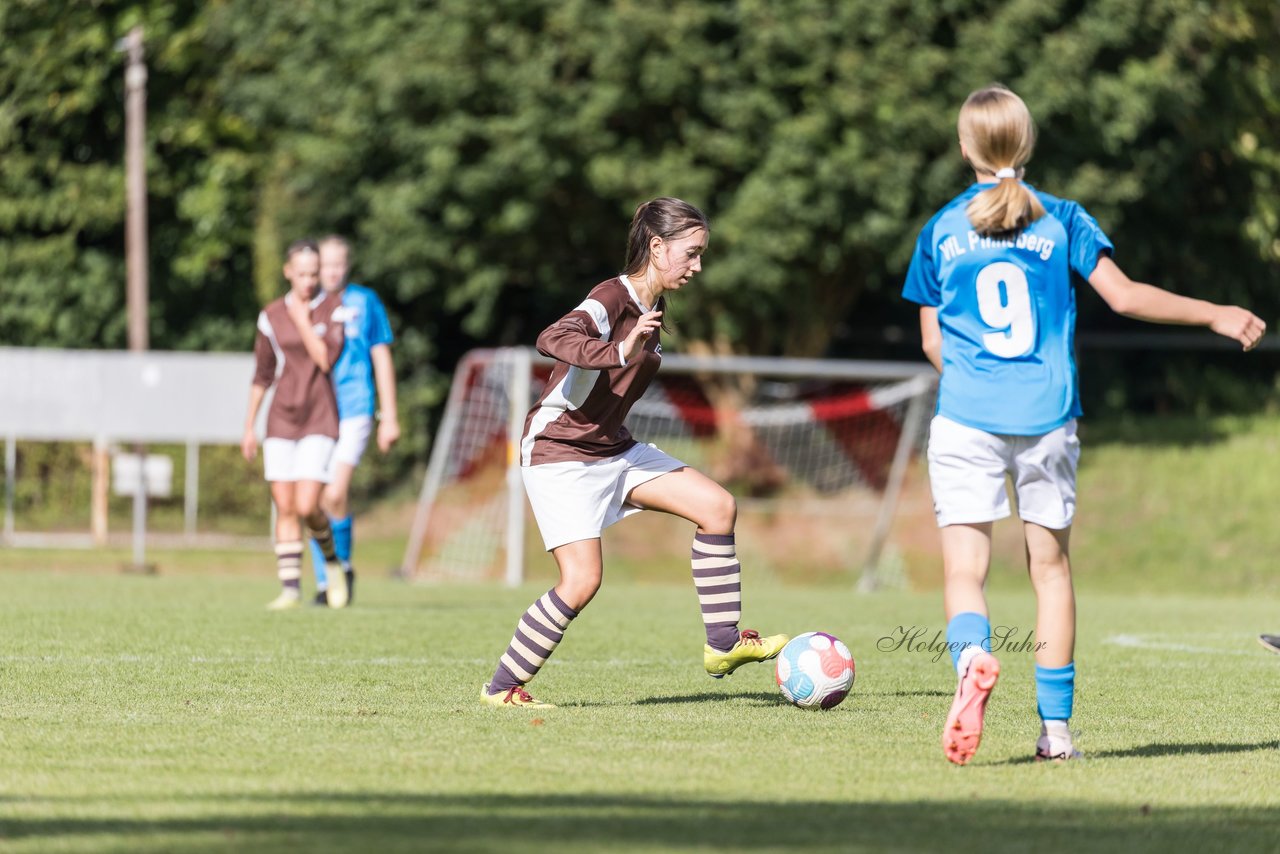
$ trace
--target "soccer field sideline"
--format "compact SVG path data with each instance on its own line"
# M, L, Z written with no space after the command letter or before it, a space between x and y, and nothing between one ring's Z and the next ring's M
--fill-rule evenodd
M773 631L827 630L848 642L859 673L850 699L830 712L803 712L782 702L767 664L715 683L701 673L696 599L686 586L607 583L538 680L538 694L562 707L536 712L486 710L475 698L533 587L418 587L370 578L352 611L263 612L263 583L222 576L160 578L8 572L0 720L7 760L0 774L0 849L16 851L409 850L471 851L526 850L1025 850L1033 836L1037 850L1275 850L1280 840L1280 739L1274 723L1280 662L1251 636L1270 618L1270 603L1242 597L1081 595L1080 690L1074 722L1087 762L1048 767L1029 761L1036 728L1030 653L1003 654L1004 675L990 704L988 734L972 766L954 769L942 757L938 738L954 682L930 649L881 651L876 643L914 625L931 638L942 624L940 596L894 592L867 596L763 584L747 589L745 623ZM993 624L1028 630L1035 608L1027 590L993 592Z

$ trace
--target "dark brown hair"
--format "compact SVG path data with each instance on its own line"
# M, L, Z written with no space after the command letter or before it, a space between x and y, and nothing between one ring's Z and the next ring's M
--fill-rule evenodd
M639 275L645 271L650 257L650 242L654 236L667 240L677 237L695 228L709 229L708 219L699 209L684 201L669 197L660 197L638 205L629 230L624 271L628 275Z
M285 262L290 261L294 256L303 252L311 252L319 255L319 247L315 240L307 238L296 240L289 244L285 252Z

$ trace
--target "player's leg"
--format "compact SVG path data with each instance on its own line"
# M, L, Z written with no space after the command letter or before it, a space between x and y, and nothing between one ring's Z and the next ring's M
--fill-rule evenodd
M1053 530L1034 523L1025 523L1029 574L1037 597L1037 608L1035 670L1037 705L1042 722L1041 732L1036 747L1036 758L1060 760L1078 758L1068 727L1073 708L1075 673L1074 654L1076 610L1068 547L1071 528Z
M999 663L990 651L991 630L984 590L990 561L992 522L1010 515L1005 483L1010 451L1004 438L938 416L932 420L928 450L930 481L942 543L944 568L944 606L947 619L947 639L957 677L957 689L941 735L945 757L956 764L965 764L973 757L980 743L985 719L985 706L999 676Z
M350 518L346 519L345 531L340 533L340 526L332 508L338 506L345 512L347 491L350 485L353 468L335 461L330 465L329 482L325 484L320 496L320 507L329 518L336 560L342 564L345 572L350 557ZM327 559L318 539L310 538L310 546L313 570L315 575L317 592L316 604L327 604L328 574ZM351 598L351 585L348 584L348 604ZM344 533L346 558L344 560Z
M985 650L990 653L991 630L984 590L990 563L992 523L954 524L940 529L944 568L944 610L948 621L947 640L952 659L958 673L962 674L974 655Z
M558 647L570 623L595 595L601 582L603 569L600 538L595 538L564 544L551 550L560 571L560 582L532 604L520 618L512 638L491 679L482 690L482 700L491 705L545 707L549 705L533 698L525 688Z
M1035 752L1037 759L1070 759L1078 757L1067 725L1073 710L1075 674L1074 651L1076 610L1069 555L1069 539L1075 510L1076 476L1079 448L1074 421L1043 436L1020 440L1025 446L1015 455L1013 476L1025 532L1028 570L1037 598L1037 647L1035 670L1038 710L1043 721Z
M789 638L782 634L763 637L755 630L739 630L741 615L741 568L736 554L735 531L737 506L734 497L716 482L692 468L686 466L660 475L631 488L625 500L638 508L655 510L685 518L696 525L691 557L692 572L706 633L703 668L715 679L731 674L742 664L775 658Z
M600 536L613 506L625 464L617 459L595 463L565 462L526 466L521 469L525 490L547 549L555 557L560 573L560 583L537 599L521 616L507 650L503 654L490 681L482 688L481 699L487 704L500 707L517 706L546 707L524 689L559 644L569 624L598 591L603 571Z
M372 417L364 416L342 419L339 425L339 436L333 451L327 475L328 485L321 497L321 505L330 518L338 558L342 566L347 588L348 604L354 601L355 572L352 557L354 541L354 521L349 511L349 492L354 472L366 449L373 425ZM313 541L312 553L318 588L327 584L327 573L323 568L322 559Z
M320 508L320 499L325 483L315 480L304 480L297 483L297 498L299 514L306 526L309 537L319 551L326 568L328 583L325 599L329 608L343 608L347 603L346 587L337 557L331 525L328 517Z
M264 475L269 484L276 511L275 534L275 552L278 578L282 588L281 593L267 607L273 610L282 610L297 607L300 603L300 578L303 547L301 527L295 498L297 450L297 443L291 440L268 436L262 443Z
M983 591L990 563L992 523L982 523L949 525L941 529L944 570L944 607L948 619L947 640L957 674L957 689L944 726L942 741L946 758L957 764L967 764L979 747L984 726L986 705L999 676L999 662L990 651L991 628Z
M270 485L273 501L276 507L275 549L278 578L282 586L281 594L266 606L272 610L285 610L300 605L300 581L302 554L302 532L295 499L296 483L292 481L272 481Z
M336 459L330 469L330 479L321 498L322 507L330 519L337 557L345 576L349 603L353 600L355 573L352 559L354 540L354 521L349 511L348 496L356 464Z
M347 586L337 557L331 523L321 507L321 496L328 480L335 441L330 437L310 434L299 441L299 454L298 509L326 567L327 588L325 594L326 605L331 608L344 608L348 601Z

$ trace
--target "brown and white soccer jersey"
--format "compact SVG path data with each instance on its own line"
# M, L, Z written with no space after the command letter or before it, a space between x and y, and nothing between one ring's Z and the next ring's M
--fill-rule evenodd
M262 444L265 479L272 482L293 481L328 482L329 465L338 433L337 407L333 385L328 374L313 361L286 306L295 297L290 293L268 305L259 315L255 348L256 366L254 384L266 388L275 385L275 393L268 411L266 437ZM343 346L343 322L338 313L341 309L341 296L321 294L311 302L312 328L325 344L329 366L335 362Z
M580 305L542 332L536 341L538 351L557 360L546 388L526 418L521 446L522 464L526 466L553 462L598 460L622 454L636 442L623 423L633 404L643 395L661 363L660 330L656 330L629 363L622 362L621 345L642 315L652 309L641 305L627 276L619 276L597 285Z
M330 376L313 361L293 320L289 315L285 302L294 300L293 293L267 304L258 317L255 347L256 369L253 383L264 388L276 387L267 418L266 437L297 440L309 435L321 435L336 439L338 435L338 418L335 394ZM311 318L313 329L325 344L330 366L337 360L343 345L343 323L332 316L341 306L341 297L322 293L311 301Z
M580 305L544 331L536 341L539 351L557 360L548 385L528 415L522 442L522 477L547 550L572 542L600 537L603 529L641 509L627 502L633 488L681 467L685 464L652 446L638 443L623 425L631 407L643 394L660 366L661 352L658 330L645 342L643 350L624 364L620 347L643 313L651 310L640 303L628 278L621 276L597 285Z

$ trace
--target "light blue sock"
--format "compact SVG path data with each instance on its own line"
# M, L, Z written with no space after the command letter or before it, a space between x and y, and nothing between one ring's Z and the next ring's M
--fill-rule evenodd
M317 591L322 591L327 590L327 576L325 560L321 548L315 539L309 539L314 573L315 573Z
M331 519L331 523L336 553L344 569L349 571L352 565L351 558L354 538L353 517L349 515L340 519Z
M991 632L989 618L976 612L964 612L956 615L949 621L947 628L947 640L953 660L953 666L958 667L960 655L966 647L978 647L989 652Z
M1056 720L1065 721L1070 719L1073 709L1075 670L1074 661L1062 668L1046 668L1039 665L1035 665L1035 675L1038 710L1042 720Z

